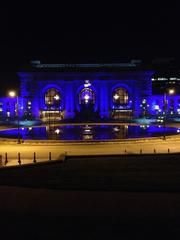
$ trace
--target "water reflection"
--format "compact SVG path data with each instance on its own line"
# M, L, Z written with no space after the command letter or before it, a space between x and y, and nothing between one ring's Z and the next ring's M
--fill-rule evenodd
M106 140L117 139L138 138L144 137L163 136L163 128L158 126L141 125L137 126L125 125L68 125L66 126L55 126L37 127L21 128L20 133L23 139L27 139L58 140ZM11 130L6 130L0 131L0 137L17 138L18 133L16 128ZM166 128L166 134L180 134L180 129L176 128Z
M82 140L93 140L93 127L88 125L84 125L86 126L82 126L81 129Z
M47 139L52 140L58 140L60 137L60 135L62 131L60 127L50 126L46 126L46 133Z
M114 139L124 139L128 137L128 125L121 125L119 126L115 126L113 127Z

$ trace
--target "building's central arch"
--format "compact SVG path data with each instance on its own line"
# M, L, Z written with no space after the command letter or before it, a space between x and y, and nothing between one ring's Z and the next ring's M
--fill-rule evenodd
M93 90L89 88L84 88L80 91L79 96L79 103L81 107L88 107L94 105L95 101L95 95Z
M93 118L95 111L95 105L96 99L95 92L90 88L85 87L79 92L78 96L78 100L80 115L83 119L84 118L88 119Z

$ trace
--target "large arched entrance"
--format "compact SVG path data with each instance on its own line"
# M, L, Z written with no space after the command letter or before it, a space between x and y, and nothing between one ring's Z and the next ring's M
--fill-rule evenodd
M112 117L115 119L128 119L132 117L131 101L129 101L129 95L127 89L126 89L122 87L119 87L115 89L114 90L112 93L112 104L113 102Z
M50 120L48 121L55 120L61 120L63 118L62 105L62 100L60 92L55 88L50 88L45 92L44 97L44 108L41 112L41 116L42 120Z
M79 116L82 118L89 119L93 118L95 114L95 104L96 98L95 93L91 88L87 88L85 87L79 92L78 97L79 110L80 114Z
M95 95L93 90L89 88L84 88L80 91L79 96L79 103L81 107L86 107L93 106L95 102Z

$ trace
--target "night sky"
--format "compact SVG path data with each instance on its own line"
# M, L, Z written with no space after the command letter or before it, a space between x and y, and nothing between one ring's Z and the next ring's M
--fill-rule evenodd
M80 4L68 2L64 4L60 0L58 6L55 3L31 4L24 0L24 5L17 5L1 6L0 11L0 37L0 71L1 93L9 86L17 86L17 82L16 71L25 65L32 59L38 59L45 63L84 63L107 62L119 62L134 59L142 59L146 62L156 58L169 57L174 57L179 61L180 50L179 23L178 6L177 2L171 1L171 4L159 4L148 1L141 2L119 1L120 5L102 3L101 5L91 1L84 1L84 4Z

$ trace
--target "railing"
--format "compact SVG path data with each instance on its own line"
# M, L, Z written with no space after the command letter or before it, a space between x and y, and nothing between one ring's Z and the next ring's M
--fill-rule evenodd
M33 153L31 158L23 158L22 154L19 152L17 153L17 157L15 158L11 156L10 158L8 155L8 153L4 153L4 155L0 155L0 168L16 166L28 165L32 165L36 164L59 161L63 162L68 159L68 157L72 158L73 157L80 157L78 158L85 157L95 157L102 156L106 157L119 156L126 156L124 155L131 156L150 155L154 155L173 154L180 154L180 153L171 151L170 148L167 148L167 150L163 152L161 150L161 152L154 148L151 152L148 152L144 150L141 148L135 152L129 151L127 150L129 149L125 149L117 154L112 154L88 155L68 155L67 152L61 153L58 157L53 159L52 157L52 153L50 152L48 153L47 158L48 159L42 159L37 157L37 153L35 152Z
M52 153L50 151L48 154L46 159L43 158L43 159L39 157L38 159L37 154L36 152L33 153L31 158L24 158L22 154L19 152L18 151L16 158L8 155L8 153L4 153L4 155L0 155L0 167L6 167L22 165L34 164L39 163L43 163L53 161L60 161L64 162L67 155L67 152L62 153L57 157L53 159L52 157Z

